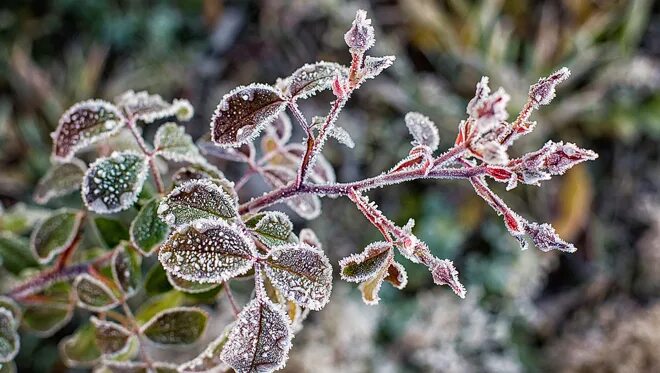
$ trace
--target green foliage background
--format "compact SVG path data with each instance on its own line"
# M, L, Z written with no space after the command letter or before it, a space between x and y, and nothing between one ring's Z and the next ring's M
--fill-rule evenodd
M354 151L332 143L325 151L342 181L378 174L406 154L409 146L403 117L408 110L428 114L440 128L441 146L452 145L459 120L480 76L489 75L492 87L503 86L511 95L511 115L524 103L528 85L562 65L574 71L569 83L561 86L556 100L537 114L538 130L514 148L516 154L539 148L546 139L571 141L598 152L601 157L539 187L521 187L501 194L521 215L553 223L562 237L580 248L574 255L520 251L493 212L463 183L416 182L375 191L373 198L398 224L416 218L416 231L438 256L454 259L471 296L463 304L446 289L435 287L425 269L409 265L410 285L402 292L387 288L379 307L361 307L356 290L338 286L332 299L336 303L308 321L310 332L297 338L287 371L315 371L311 364L321 355L321 369L349 371L537 371L545 369L584 371L630 367L650 371L660 366L657 349L651 348L660 334L658 295L660 290L660 162L660 23L656 4L648 0L587 2L576 0L536 2L518 0L476 1L393 0L348 2L341 0L186 1L4 0L0 6L0 198L6 209L23 202L32 210L31 193L39 177L49 168L50 134L63 110L77 101L94 97L110 99L128 89L147 90L169 98L187 97L196 108L196 116L186 128L196 138L207 132L212 109L230 88L252 82L271 83L305 63L320 60L350 62L342 36L358 7L367 9L377 28L376 55L396 54L397 62L383 77L365 84L338 121L357 141ZM379 237L347 200L323 200L323 216L312 223L333 262ZM25 333L17 363L19 372L67 371L57 355L57 342L72 331L85 314L79 314L67 328L45 341ZM109 241L125 234L126 226L114 220L102 222ZM305 113L322 112L329 101L323 97L303 103ZM217 163L230 178L239 178L241 170L234 165ZM348 315L357 315L367 329L352 332ZM242 199L264 190L258 182L243 189ZM478 330L481 324L502 328L501 336ZM4 217L1 229L20 223Z

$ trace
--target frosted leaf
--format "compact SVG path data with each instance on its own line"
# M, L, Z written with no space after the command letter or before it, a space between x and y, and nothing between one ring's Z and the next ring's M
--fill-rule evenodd
M164 345L175 345L190 344L198 340L203 334L206 328L208 314L200 309L192 307L177 307L160 312L142 326L141 331L147 338L153 342Z
M20 340L16 330L18 326L10 310L0 306L0 363L8 362L14 359L18 352L20 347Z
M355 143L348 132L344 128L337 126L333 126L330 131L329 136L335 138L339 143L344 145L351 149L355 147Z
M309 228L304 228L300 230L299 235L299 240L300 242L321 250L322 250L322 244L313 230Z
M266 132L270 135L277 139L280 144L286 144L290 140L292 132L292 124L290 119L288 115L283 111L282 111L277 118L273 121L272 125L266 127Z
M141 268L142 258L138 251L129 244L123 241L119 248L116 248L111 261L111 268L112 276L116 284L124 293L125 297L132 297L138 290L141 282L142 276Z
M497 141L478 141L472 146L471 150L480 158L486 163L492 165L505 165L509 161L509 157L507 151L507 146L502 144Z
M207 283L218 283L248 272L252 267L255 261L254 256L255 249L254 244L239 228L219 220L199 220L191 224L181 227L177 232L173 233L161 247L158 258L166 270L186 280Z
M166 239L169 234L170 230L169 226L158 217L157 211L160 201L157 197L143 205L139 212L131 223L129 231L131 243L140 250L142 254L148 256Z
M82 185L82 198L88 208L92 211L102 214L112 213L128 209L134 204L146 178L147 163L142 155L129 151L115 152L111 156L97 159L86 172Z
M235 325L230 332L229 337L221 353L221 359L239 373L270 372L280 369L285 365L291 345L292 334L289 325L288 319L280 307L265 299L257 298L248 303L241 312Z
M192 281L186 280L182 278L178 277L170 272L167 272L167 277L168 281L175 289L184 293L191 294L197 294L206 292L214 289L220 286L220 284L208 283L203 283Z
M103 282L98 279L93 277L88 274L82 274L76 278L73 285L77 298L79 307L98 312L106 311L116 306L119 302L118 300L110 288Z
M211 218L218 219L230 219L237 216L237 206L233 198L229 195L219 186L210 181L201 179L187 182L176 188L167 196L162 200L158 208L157 212L160 218L166 223L171 226L176 227L184 225L199 219Z
M492 94L488 95L484 98L482 98L475 102L473 106L468 105L468 113L470 117L476 120L477 129L481 135L495 128L508 118L508 113L506 107L511 97L501 88L500 88Z
M252 84L248 86L239 86L224 96L215 111L211 121L211 137L213 142L224 147L237 147L244 143L249 142L266 126L272 123L279 114L286 107L286 103L275 88L262 84Z
M332 268L327 258L323 252L311 246L301 243L281 246L271 251L266 261L265 273L273 284L282 294L286 298L293 301L303 307L315 310L321 310L329 300L332 287Z
M71 284L68 282L56 282L45 289L35 294L39 298L39 303L28 303L24 304L22 321L22 325L36 335L45 338L51 336L71 320L74 308L71 299Z
M133 333L121 325L113 322L101 320L93 316L89 319L94 326L95 331L94 332L96 343L100 351L104 354L106 358L111 358L127 353L130 347L129 339L133 338Z
M172 103L165 102L160 95L152 95L145 91L134 92L132 89L115 98L115 102L119 107L123 109L127 116L146 123L150 123L163 118L175 117L179 120L186 121L191 119L194 113L193 107L188 100L182 99L174 99Z
M65 250L72 244L78 233L82 219L84 215L82 212L66 209L61 209L39 223L32 233L30 241L30 247L35 256L41 264L46 264Z
M530 87L529 96L536 107L549 104L555 96L555 89L557 85L567 79L570 75L570 71L565 67L562 68L549 76L544 78L540 78L538 82Z
M311 64L306 64L298 69L289 77L285 80L287 84L285 89L284 94L294 99L305 99L310 97L323 90L330 89L335 76L339 76L348 77L348 69L344 66L334 63L321 61Z
M35 188L33 196L34 201L39 204L45 204L52 199L66 195L79 189L87 167L85 163L76 158L72 158L68 162L54 164L48 171L39 181Z
M460 282L458 278L458 272L455 268L452 261L445 259L439 259L435 258L431 264L430 268L434 282L439 285L449 285L456 294L461 298L465 298L466 291L464 287Z
M376 242L369 245L360 253L349 256L340 260L339 264L341 269L340 273L343 280L357 283L365 281L375 276L391 263L393 257L392 244L385 242Z
M181 364L178 368L181 373L208 372L223 372L230 369L221 358L221 354L228 339L231 331L235 324L231 322L216 339L209 344L203 352L194 359L185 363Z
M390 282L395 288L399 289L403 289L407 285L408 279L407 273L404 267L399 263L393 260L390 266L389 265L387 277L385 277L385 281Z
M121 114L115 106L103 100L90 100L76 104L67 110L62 116L59 121L57 129L50 135L53 140L52 157L59 161L69 161L77 151L91 144L99 141L117 132L125 124L125 120Z
M590 150L579 148L575 144L549 141L542 148L534 152L525 154L522 158L513 160L507 165L511 170L516 173L518 180L524 183L538 185L540 181L548 180L554 175L561 175L574 166L585 161L597 159L599 155Z
M362 53L373 46L375 42L374 29L371 23L371 19L366 18L368 14L363 10L357 10L356 17L352 24L352 27L345 33L344 38L346 43L352 51L354 50L357 52Z
M101 370L97 373L155 373L147 369L147 364L142 362L126 361L117 361L107 360L103 362L103 369L105 370Z
M365 79L372 79L376 77L384 70L388 68L393 64L397 57L394 56L386 56L378 57L366 56L364 62L364 68Z
M577 250L574 245L566 242L559 237L552 226L546 223L542 224L534 223L527 223L524 228L525 232L530 236L536 247L545 252L553 250L558 250L571 253Z
M236 148L231 148L220 147L209 140L203 138L198 140L197 144L201 152L208 158L215 158L235 162L246 163L250 162L251 157L253 157L255 152L254 146L251 142L245 143Z
M296 242L295 235L292 234L293 225L286 214L276 211L266 211L268 212L259 213L254 216L249 218L245 223L248 228L258 235L260 241L262 241L266 246L271 247L277 246L293 242Z
M4 296L0 296L0 308L4 308L11 312L12 316L18 325L20 323L22 316L22 311L19 305L12 299L8 297Z
M185 128L174 123L168 122L159 127L154 138L154 143L155 153L166 159L177 162L189 162L191 163L204 162L203 158L194 143L190 135L185 132Z
M236 192L234 183L226 178L223 173L214 166L205 162L206 163L192 165L184 167L178 170L172 177L173 182L175 186L182 186L186 181L195 180L207 179L222 188L224 192L230 196L236 205L238 204L238 196Z
M287 200L286 203L294 212L304 219L311 220L319 216L321 212L321 202L318 196L311 194L307 194L294 197ZM295 171L289 168L281 166L267 166L262 168L262 175L268 184L276 188L283 187L295 179L296 175Z
M405 117L405 122L408 129L414 139L413 146L422 145L429 147L433 151L437 150L439 143L439 134L436 126L428 117L416 112L408 112Z
M485 100L489 95L491 91L488 85L489 81L489 77L483 76L478 84L477 82L475 95L469 102L467 106L466 112L469 116L474 112L478 106L482 105L483 100Z

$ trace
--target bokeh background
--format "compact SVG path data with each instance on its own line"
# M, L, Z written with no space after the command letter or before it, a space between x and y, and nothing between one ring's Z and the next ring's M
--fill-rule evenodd
M538 130L515 145L512 156L539 148L547 139L571 141L599 152L600 158L543 184L542 188L522 185L511 192L498 191L523 217L552 223L564 239L574 242L579 250L572 255L520 250L493 211L463 182L415 182L374 191L369 194L399 225L414 217L417 233L439 257L453 258L469 293L462 301L447 288L434 286L425 268L404 262L410 276L408 288L399 292L385 284L379 306L365 306L354 286L337 282L330 305L310 317L304 330L296 336L286 372L660 372L660 70L660 18L654 1L577 0L545 1L505 0L480 1L382 0L349 2L342 0L180 1L86 0L3 0L0 6L0 198L6 209L39 213L30 198L35 182L49 168L50 134L63 110L78 101L94 97L110 99L128 89L153 91L167 98L186 97L196 106L196 116L186 127L196 138L206 133L215 104L234 86L256 82L272 83L305 63L323 59L348 64L350 58L342 36L359 8L367 9L378 33L373 55L397 55L396 65L358 91L338 121L357 142L354 150L332 142L324 150L342 182L380 173L405 155L410 148L403 117L408 110L425 113L439 126L442 146L450 146L477 81L483 74L491 77L491 87L504 87L512 97L509 107L512 116L524 102L530 83L564 65L573 71L570 81L561 85L556 100L535 114ZM297 229L308 225L315 229L333 263L380 237L347 200L323 200L323 215L313 222L296 221ZM57 341L71 333L84 314L56 335L43 341L25 333L17 364L19 372L68 371L57 355ZM305 113L323 113L332 97L322 95L303 103ZM217 162L230 178L240 177L241 167ZM263 189L256 181L242 190L243 199Z

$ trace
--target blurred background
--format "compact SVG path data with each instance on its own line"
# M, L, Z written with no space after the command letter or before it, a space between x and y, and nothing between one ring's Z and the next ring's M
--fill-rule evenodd
M403 261L411 281L403 292L384 285L379 306L364 306L355 286L337 282L329 307L311 315L304 330L296 336L286 372L659 372L660 364L660 17L654 1L574 0L540 1L510 0L475 1L389 0L359 1L329 0L288 0L234 1L206 0L152 1L120 0L3 0L0 6L0 198L7 211L37 211L30 197L36 181L49 168L50 134L64 110L77 101L95 97L110 100L127 89L148 90L169 99L183 96L191 101L197 112L187 129L195 138L207 133L210 116L222 96L235 86L254 82L273 83L307 62L323 60L348 64L351 60L342 37L359 7L367 10L376 28L377 43L371 55L397 55L396 64L377 79L366 83L349 103L338 122L356 140L354 150L332 142L324 149L341 182L378 174L406 155L410 146L403 117L409 110L427 114L440 128L441 147L453 144L459 122L482 74L491 77L491 88L504 87L512 97L509 109L514 116L525 101L529 85L564 65L573 71L571 79L559 87L557 99L534 115L538 130L514 145L512 157L539 148L548 139L570 141L600 153L600 157L544 184L542 188L523 185L510 192L495 188L509 204L529 220L552 223L565 240L574 242L579 250L571 255L520 249L493 211L463 182L415 182L374 191L369 194L393 220L402 225L411 217L418 221L414 232L428 243L435 255L453 259L469 292L462 301L447 288L434 286L426 268ZM314 227L333 263L380 237L346 199L323 200L323 215L313 222L295 221L297 228ZM68 371L57 355L57 342L76 328L74 323L47 340L25 335L17 361L18 371ZM332 96L320 95L303 103L302 110L309 115L325 112ZM234 164L215 163L236 181L243 169ZM257 181L242 190L242 199L264 190Z

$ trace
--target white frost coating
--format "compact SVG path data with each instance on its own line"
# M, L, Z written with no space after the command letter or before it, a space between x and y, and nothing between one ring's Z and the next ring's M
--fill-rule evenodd
M109 358L111 359L123 355L128 352L131 347L131 343L129 343L129 339L133 337L133 333L120 324L99 319L93 315L90 319L95 328L96 343L105 358Z
M122 242L120 245L120 249L115 248L114 253L111 259L111 273L114 281L123 292L125 297L132 297L138 290L139 284L137 278L141 263L141 255L133 248L127 243ZM133 254L129 250L134 250Z
M299 238L300 242L301 242L316 248L317 249L322 250L322 244L317 236L313 230L309 228L304 228L300 230L299 234Z
M199 179L185 182L173 190L161 201L157 211L158 216L170 226L176 227L191 223L196 220L209 218L220 219L231 219L238 215L237 211L238 207L234 198L226 193L224 189L219 186L208 179Z
M240 228L220 220L210 219L202 219L181 227L165 241L159 252L159 259L166 270L185 280L204 283L219 283L247 272L251 269L255 261L256 249L253 241L244 234Z
M47 172L39 181L35 189L33 196L33 200L39 204L45 204L52 199L66 195L80 188L81 181L87 168L86 164L82 161L76 158L72 158L68 162L55 164Z
M303 243L281 246L271 251L265 263L265 272L272 283L282 293L284 297L304 307L314 310L321 310L329 300L332 287L332 268L328 259L322 251Z
M465 298L466 292L465 288L458 279L458 272L455 268L451 260L434 258L430 268L434 282L439 285L449 285L455 293L461 298Z
M103 282L87 274L77 276L73 284L75 292L78 306L95 312L102 312L107 311L115 307L119 302L110 288Z
M0 307L0 333L0 337L12 339L13 345L10 351L4 355L0 355L0 362L8 362L12 361L19 351L20 347L20 340L19 336L16 331L17 326L18 327L11 311L3 307ZM3 345L3 349L9 346Z
M83 179L81 194L85 205L92 211L103 214L107 214L125 210L134 204L146 178L148 166L144 156L132 151L125 151L121 152L115 152L109 157L98 158L95 162L91 164Z
M357 52L362 53L373 46L375 42L374 29L371 23L371 19L367 19L367 12L363 10L357 10L356 17L352 24L352 27L344 34L344 40L351 50Z
M440 138L436 125L428 117L416 112L408 112L405 117L405 122L408 129L414 139L413 146L424 145L429 147L433 151L437 150Z
M546 223L540 224L532 222L528 222L525 226L525 232L530 236L536 247L545 252L553 250L558 250L571 253L577 250L574 245L565 241L560 238L551 225Z
M83 214L74 210L64 208L56 211L50 216L40 221L31 234L30 239L30 247L33 254L40 264L47 264L55 257L64 251L73 241L78 233L83 216ZM63 215L74 215L73 225L65 241L54 247L50 248L48 252L44 253L41 251L43 245L49 243L43 241L52 239L52 235L60 234L59 230L60 224L53 227L46 226L50 223L55 224L55 219L61 219L66 217Z
M184 127L172 122L168 122L159 127L154 138L154 147L156 153L166 159L177 162L202 163L206 163L195 145L190 135L187 134Z
M317 93L330 88L334 79L338 75L344 77L348 77L348 68L339 64L330 62L321 61L304 65L292 73L292 75L285 79L286 86L284 92L286 96L295 98L305 99L315 95Z
M556 85L567 79L570 75L570 70L563 66L562 68L549 76L544 78L540 78L538 82L530 87L529 96L532 100L535 107L549 104L555 96L555 91Z
M57 129L50 135L53 140L52 158L57 161L69 161L77 151L91 144L108 137L118 132L124 125L127 121L115 106L108 102L103 100L88 100L76 104L69 108L62 116L59 121Z
M366 281L375 276L384 268L388 267L392 261L393 255L392 245L387 242L380 241L369 244L361 253L355 253L338 261L341 269L340 273L343 280L350 282L360 283Z
M166 272L167 277L168 281L173 288L184 293L193 294L197 294L206 292L211 290L215 288L221 284L207 283L200 283L187 280L178 277L170 272Z
M256 232L261 235L265 235L267 240L275 244L279 243L282 241L288 241L293 229L293 224L287 215L278 211L267 211L256 224L253 229Z
M285 365L291 345L292 334L287 316L280 307L274 304L270 300L255 298L243 308L221 353L221 359L233 368L237 373L270 372L280 369Z
M378 57L366 56L364 63L364 67L365 79L372 79L376 77L383 71L388 68L393 64L396 59L396 56L386 56Z
M334 126L330 131L329 136L335 138L339 143L344 145L351 149L355 147L355 143L348 132L342 127Z
M238 147L246 143L252 142L266 126L272 123L275 119L286 107L286 103L279 92L274 88L265 84L256 83L246 86L238 86L224 96L216 108L210 123L211 138L214 143L222 147Z
M393 260L389 269L389 274L386 280L392 284L396 288L400 290L407 286L408 278L407 272L403 266L399 263ZM392 274L392 269L393 267L396 274L396 279L389 279Z
M187 121L191 119L194 114L194 109L188 100L182 99L174 99L171 104L163 100L161 96L156 94L152 95L145 91L136 92L130 90L115 98L115 103L120 107L131 117L137 120L141 120L145 123L150 123L160 119L176 116L178 120Z

